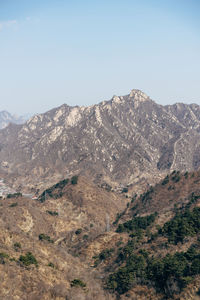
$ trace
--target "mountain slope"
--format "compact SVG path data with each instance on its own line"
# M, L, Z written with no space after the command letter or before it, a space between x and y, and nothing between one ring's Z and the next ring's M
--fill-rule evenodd
M95 270L92 270L88 264L79 258L79 251L99 235L103 235L106 231L107 217L112 224L117 212L124 209L126 205L126 198L98 187L91 183L87 178L79 177L77 181L67 180L57 183L56 187L50 187L46 192L45 201L38 201L21 197L20 195L11 195L5 199L0 198L0 274L1 282L0 299L11 300L24 299L49 299L68 299L72 300L83 299L106 299L110 300L114 298L103 290L101 284L101 280ZM86 286L81 287L75 280L73 288L70 283L75 279L80 279Z
M188 105L184 104L177 104L170 106L161 106L152 101L149 97L139 90L132 90L128 96L113 97L110 101L104 101L97 105L86 107L71 107L65 104L44 114L35 116L23 125L11 125L0 132L0 158L2 169L8 173L17 173L18 177L15 185L23 182L24 175L26 177L26 181L35 185L51 177L52 183L69 175L87 171L95 180L108 183L113 186L126 185L143 181L152 183L156 181L170 170L188 170L197 169L200 165L200 107L195 104Z
M168 299L195 300L199 299L200 291L199 287L200 281L200 192L199 184L200 182L200 171L182 174L179 172L174 172L170 174L162 181L142 194L134 197L127 207L127 211L119 214L112 228L112 232L107 239L107 243L103 243L99 237L90 243L88 248L84 249L82 255L89 256L91 261L98 272L102 273L102 278L104 285L116 299ZM95 245L101 243L100 249L96 250Z
M122 300L129 299L142 300L146 299L157 300L169 299L194 300L199 299L200 269L200 228L199 224L200 208L200 171L182 174L175 172L146 192L146 196L139 195L131 200L123 196L96 186L85 177L78 177L78 181L73 179L61 181L49 188L36 200L22 198L18 195L12 195L5 199L0 199L0 276L1 280L0 299L23 299L98 300ZM106 225L108 219L107 214L110 218L110 229ZM147 210L152 207L151 216Z

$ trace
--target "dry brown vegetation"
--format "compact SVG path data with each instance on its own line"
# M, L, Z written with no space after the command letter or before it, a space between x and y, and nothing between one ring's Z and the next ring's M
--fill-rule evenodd
M191 201L192 193L200 196L200 171L193 173L175 175L181 177L177 180L173 178L176 173L170 175L166 183L161 182L151 189L150 193L139 195L132 201L123 194L109 192L89 182L88 178L78 177L78 183L74 185L69 181L62 190L62 197L56 199L47 195L46 201L42 203L38 201L21 197L13 199L0 199L0 276L1 280L0 299L11 300L60 299L67 300L109 300L124 299L141 300L146 299L159 300L164 299L163 293L157 291L152 284L135 284L126 294L118 295L104 288L108 276L119 267L116 262L120 247L123 248L131 238L128 232L116 233L117 225L131 219L134 214L144 216L150 213L158 212L154 223L150 224L149 231L144 232L135 249L136 255L141 249L146 249L150 255L157 257L163 257L168 253L174 253L187 250L193 244L197 242L197 236L187 237L185 243L169 244L166 236L154 236L157 232L158 228L175 215L176 211L190 205L190 209L200 204L200 198L195 202ZM195 300L199 298L198 293L200 279L198 275L181 293L173 295L173 299L189 300ZM30 252L37 262L37 264L32 257L26 265L20 257L25 256ZM116 225L112 224L116 219L116 214L124 212ZM109 215L110 231L106 231L108 219ZM45 238L38 238L42 233ZM12 207L13 202L18 203ZM79 283L73 285L72 282ZM136 209L132 208L137 205Z
M63 191L63 196L59 199L55 199L48 197L44 203L34 200L20 197L13 199L0 199L0 253L4 254L1 260L0 268L1 284L0 299L7 299L105 299L112 299L111 295L106 296L107 293L102 289L101 282L96 273L90 268L89 264L84 262L79 256L79 249L85 246L98 235L106 232L106 214L110 215L110 223L114 220L116 213L124 208L126 204L126 199L97 187L84 178L80 177L77 185L68 184ZM30 251L38 262L37 267L35 264L25 265L19 261L20 255L25 255ZM70 282L75 278L79 278L86 283L86 290L79 287L71 287ZM51 243L47 238L39 239L40 234L46 237L50 237ZM83 229L79 235L75 233L78 228ZM47 212L58 212L58 215L52 215ZM14 201L18 205L12 206Z

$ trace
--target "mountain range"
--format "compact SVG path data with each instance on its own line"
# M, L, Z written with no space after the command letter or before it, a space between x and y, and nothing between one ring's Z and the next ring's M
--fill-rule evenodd
M40 189L66 177L81 173L86 174L95 182L110 186L114 189L129 187L129 189L137 189L156 182L172 170L189 170L197 169L200 165L200 107L196 104L189 105L181 103L163 106L156 103L140 90L132 90L127 96L114 96L111 100L87 107L81 106L72 107L65 104L43 114L36 115L21 125L11 124L4 129L0 131L0 151L1 173L7 174L13 185L17 188L31 187Z
M0 111L0 129L2 129L6 127L10 123L21 124L26 122L26 121L29 117L29 115L21 116L19 117L15 115L11 115L9 112L5 111Z

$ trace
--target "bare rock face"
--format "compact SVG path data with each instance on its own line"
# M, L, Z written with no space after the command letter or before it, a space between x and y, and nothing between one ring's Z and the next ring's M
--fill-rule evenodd
M166 106L158 105L145 94L138 90L132 90L128 96L115 96L109 101L104 101L97 105L86 107L71 107L65 104L46 113L32 117L29 121L22 125L10 125L0 132L0 155L1 169L10 174L16 174L17 179L16 184L22 183L24 178L34 185L49 178L55 182L59 179L75 173L86 172L95 180L100 179L112 185L125 185L139 182L144 178L148 183L156 176L162 176L172 170L188 170L197 169L200 165L200 107L195 104L188 105L180 103Z

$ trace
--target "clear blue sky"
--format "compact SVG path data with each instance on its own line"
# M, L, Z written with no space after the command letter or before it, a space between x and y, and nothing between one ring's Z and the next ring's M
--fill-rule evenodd
M0 110L6 110L18 114L43 112L65 103L72 105L91 105L110 98L114 95L124 95L134 88L141 89L159 103L165 104L177 102L195 102L200 104L200 0L194 0L98 0L53 0L0 0Z

